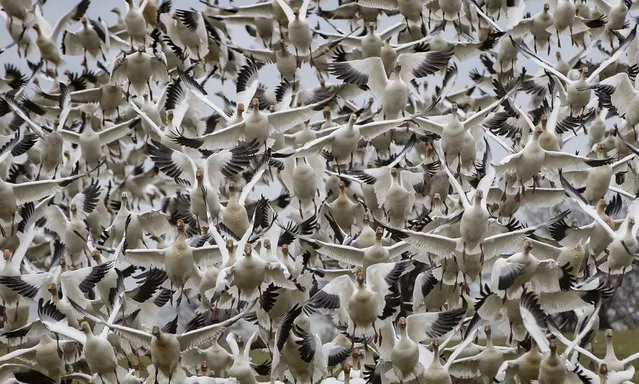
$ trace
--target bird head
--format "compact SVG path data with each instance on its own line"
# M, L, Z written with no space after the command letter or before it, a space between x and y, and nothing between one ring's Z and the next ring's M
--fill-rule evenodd
M80 324L80 330L87 334L91 332L91 328L87 321L82 321Z
M547 13L550 9L550 4L548 3L544 3L543 9L544 13Z
M344 181L342 180L340 180L339 184L339 188L342 193L344 191L346 186Z
M377 227L376 232L376 238L377 240L381 240L384 232L384 229L381 227Z
M329 106L325 106L323 109L323 114L325 119L330 119L331 115L331 107Z
M143 45L139 45L138 48L138 53L143 53L144 51L145 50Z
M232 183L229 183L229 192L235 192L236 190L236 184L234 182L230 182Z
M547 337L549 344L549 346L551 353L555 353L556 351L556 339L555 335L551 334Z
M368 31L372 32L370 33L374 32L375 28L375 23L369 22L368 24L367 22L367 27Z
M356 280L358 284L360 287L363 286L363 285L365 281L365 276L363 270L360 268L359 267L356 273Z
M99 263L100 258L101 260L101 255L99 251L100 250L94 249L91 255L93 260L97 263Z
M239 347L243 347L244 345L244 339L241 335L237 335L236 338L236 342Z
M607 329L605 333L605 337L608 339L612 339L613 337L613 330L611 329Z
M251 104L254 110L258 110L259 108L259 100L258 98L254 98L251 100Z
M483 190L478 189L480 190L476 190L475 197L478 200L480 200L484 198Z
M369 217L368 213L365 213L362 218L363 224L368 225L370 221L370 215Z
M406 318L402 316L402 317L399 318L398 323L398 327L401 329L405 329L406 327Z
M606 363L602 363L600 366L599 370L599 374L603 377L607 376L608 374L608 368Z
M451 106L451 110L453 114L457 112L458 110L458 105L455 103L454 102Z
M126 202L128 199L128 192L122 192L121 196L121 200L124 202Z
M349 362L345 362L343 366L343 370L346 376L350 377L351 366Z
M488 339L489 338L490 338L492 331L491 325L490 324L486 324L484 328L484 331Z
M544 130L546 129L547 121L547 116L546 114L542 114L541 119L541 126L542 130Z
M184 231L184 222L181 218L177 220L177 224L176 224L178 232L181 233L185 232Z
M227 239L226 242L226 248L230 253L233 249L234 245L233 240L229 239Z
M208 365L206 360L203 360L201 363L201 370L202 372L206 372L208 369Z
M394 67L394 71L397 76L400 72L402 68L401 64L398 62L397 62Z
M270 251L271 247L271 243L269 238L263 240L262 244L265 249L269 249Z
M157 326L153 326L151 334L155 337L159 337L160 335L160 328Z
M252 252L252 245L249 243L248 242L245 246L244 251L245 256L251 256Z
M294 15L297 17L298 17L300 13L300 9L298 7L294 7L293 10Z
M533 245L532 241L529 240L525 240L523 246L525 252L528 252L533 249Z
M560 51L557 51L556 54L556 58L557 60L561 60L561 55Z
M82 24L85 25L87 24L88 20L86 16L83 16L80 21L81 21Z
M198 169L196 172L196 177L197 181L201 182L203 179L203 173L201 169Z
M51 283L47 288L47 290L50 294L55 295L57 295L57 287L55 283Z
M282 244L281 249L282 253L284 257L287 257L289 253L288 250L288 244Z
M5 249L3 252L3 257L5 261L8 261L11 257L11 251L9 249Z
M42 34L41 31L40 26L38 24L34 24L33 27L33 29L38 33L36 34L40 35Z
M354 123L357 119L357 115L355 114L351 114L349 117L349 123Z
M629 217L628 220L628 227L631 228L635 225L635 218L633 217Z

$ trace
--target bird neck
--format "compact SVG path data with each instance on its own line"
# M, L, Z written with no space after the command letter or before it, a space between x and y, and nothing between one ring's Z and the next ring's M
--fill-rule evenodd
M606 353L605 358L607 359L609 358L616 359L616 355L615 353L614 346L612 338L607 338L606 343Z

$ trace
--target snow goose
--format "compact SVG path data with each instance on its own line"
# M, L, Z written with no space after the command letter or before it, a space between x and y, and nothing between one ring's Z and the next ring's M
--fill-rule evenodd
M166 59L155 55L151 55L145 52L145 47L140 45L137 50L123 57L118 59L113 68L112 75L117 81L128 80L126 93L128 96L132 85L136 94L140 94L147 88L151 99L153 95L151 87L151 80L160 81L167 81L168 77Z
M277 3L288 20L288 40L294 45L296 56L305 55L312 51L312 33L308 22L306 21L310 0L304 0L300 8L293 8L283 0L275 0L274 4Z
M367 268L365 274L360 268L356 273L356 284L352 280L352 276L344 275L334 279L325 286L310 299L307 305L317 308L336 309L348 317L348 330L352 329L352 341L353 345L358 327L366 335L372 327L376 341L379 335L375 327L375 323L385 307L385 297L391 287L407 269L409 260L395 263L378 263Z
M580 170L585 169L589 166L596 166L608 163L608 159L600 160L587 158L569 154L564 152L550 151L543 149L540 144L539 139L545 130L538 127L534 129L533 134L524 148L518 152L505 157L495 167L498 173L502 174L507 173L512 173L516 174L522 187L520 192L525 192L525 184L544 168L555 173L557 169L562 168L565 170ZM522 115L532 129L534 126L527 115ZM533 190L537 187L533 182Z
M606 23L604 31L609 36L611 48L613 44L613 37L614 31L624 28L629 9L629 5L631 3L624 0L614 0L612 3L605 0L596 0L595 2L598 8L603 12L606 17Z
M343 180L340 180L339 185L339 189L340 191L338 197L332 202L327 204L330 211L336 222L343 231L350 232L355 220L356 213L361 204L353 202L346 192L346 186Z
M219 377L229 377L228 371L234 363L234 356L225 349L219 345L217 339L213 339L210 346L204 349L196 348L185 351L182 357L182 362L185 367L191 367L206 362L208 371L213 375Z
M324 148L329 148L334 160L338 166L346 164L349 160L352 166L353 155L357 148L359 141L362 139L369 141L391 130L412 120L412 117L407 117L391 120L374 121L364 124L355 124L358 118L356 114L351 114L346 124L335 127L327 128L328 133L314 140L308 142L300 148L291 150L287 149L278 151L277 156L286 157L290 156L297 157L308 156L312 154L320 154Z
M581 340L591 328L594 322L594 317L591 317L574 340L569 340L562 335L541 309L536 296L530 292L525 292L521 297L520 304L520 308L525 326L539 348L543 356L539 364L538 379L541 382L552 383L563 383L567 375L567 358L578 345ZM498 378L503 379L500 373L504 373L507 368L512 368L517 365L511 361L506 361L501 366L498 374ZM557 353L557 347L556 343L557 339L566 344L566 349L560 354ZM546 338L545 331L551 331L550 335ZM600 309L601 301L598 301L596 307Z
M260 111L258 98L249 99L252 109L243 119L225 128L202 136L198 138L189 138L185 140L178 137L177 142L197 148L201 147L213 149L218 148L225 148L236 145L237 141L242 138L246 141L256 139L260 143L269 146L273 143L268 141L275 132L282 133L307 120L333 98L329 98L309 105L287 109L266 114ZM213 108L218 108L198 91L195 90L191 92L207 105ZM241 114L240 105L243 112L244 102L238 106L238 113ZM251 91L247 90L244 96L252 97ZM257 85L257 71L253 82Z
M329 356L324 356L321 340L317 334L313 334L310 328L311 323L308 315L304 311L304 306L296 304L282 320L275 336L275 349L272 362L272 378L278 379L283 378L284 371L288 370L295 380L306 383L312 382L317 370L322 376L327 377L328 373L327 364Z
M560 174L561 183L567 192L579 205L582 210L596 221L609 237L612 241L608 245L606 251L606 259L598 268L609 274L622 274L622 280L626 272L632 269L632 264L639 245L636 239L638 229L635 225L635 218L637 210L637 204L634 202L629 208L628 215L617 231L613 230L607 222L603 220L595 208L589 205L586 201L572 185Z
M61 190L74 181L85 175L76 175L67 177L49 180L34 181L17 184L9 183L0 177L0 197L2 202L0 205L0 219L7 223L12 222L11 236L14 230L13 226L18 205L30 201L37 201L46 196L51 195ZM8 236L3 226L0 224L0 231L4 237Z
M452 50L437 52L405 53L399 55L393 70L394 74L391 78L387 77L383 61L380 57L371 57L367 59L330 63L327 68L329 72L348 83L369 87L376 99L382 103L382 111L383 119L396 119L400 114L405 115L406 105L411 90L409 86L410 80L416 77L425 77L434 73L446 66L453 54Z
M405 318L401 316L397 323L399 330L399 338L392 332L390 339L384 338L384 343L380 342L380 353L382 358L391 362L395 378L388 372L391 381L408 381L412 378L419 378L423 374L424 368L430 366L436 355L427 350L421 342L440 338L450 332L458 326L464 317L466 309L460 308L444 312L437 312L415 313Z
M247 312L242 312L222 322L213 324L194 330L189 331L176 336L175 335L164 331L155 325L150 333L133 328L114 324L96 317L88 313L78 304L71 300L71 305L78 311L91 320L104 325L128 340L135 345L142 346L150 349L151 355L151 361L155 369L155 379L156 383L159 371L167 378L170 383L174 375L179 368L181 357L181 353L189 349L194 348L220 336L227 328L245 316Z
M444 160L450 165L457 163L458 174L461 169L466 170L473 167L476 154L476 148L482 140L483 132L477 132L477 129L482 129L480 124L487 115L502 102L506 98L501 98L485 108L462 121L458 112L458 107L455 103L451 107L451 114L443 117L436 120L429 117L419 117L415 119L421 129L438 135L442 138L440 143L444 154L439 158ZM506 97L513 92L512 90Z
M60 134L64 140L79 145L85 165L88 170L97 167L103 160L103 152L102 147L118 140L130 133L132 128L140 121L138 117L116 124L98 132L95 131L94 125L99 125L99 122L93 115L89 114L82 133L78 133L68 130L61 130Z
M106 29L106 25L102 23L83 16L80 20L82 27L80 31L76 32L72 32L64 31L62 38L62 53L74 56L83 55L83 60L82 65L88 70L87 52L94 60L101 56L102 60L106 60L103 44L107 53L110 48L109 33Z
M372 246L362 249L344 245L333 244L317 240L307 239L318 246L317 252L328 256L334 259L347 264L363 267L365 272L371 265L382 263L387 263L396 259L407 250L409 249L409 244L405 242L399 242L391 246L387 247L382 244L383 228L378 227L375 233L375 242Z
M498 292L500 296L503 290L504 300L508 298L517 298L521 293L519 289L530 282L539 292L556 292L562 290L567 290L571 288L571 277L566 265L561 266L553 259L538 260L531 252L534 246L530 239L523 242L523 250L512 255L507 258L498 258L493 265L491 276L491 284L493 292Z
M440 355L439 350L440 344L438 339L434 340L431 345L432 347L434 357L431 364L424 372L421 376L426 382L436 384L451 384L452 380L449 371L451 365L455 362L466 346L470 344L474 338L474 336L477 331L477 325L474 328L469 330L463 341L457 346L444 365L442 365L439 357Z
M639 353L635 353L621 360L617 358L614 348L613 339L613 335L614 333L612 329L608 329L605 331L606 347L606 352L603 358L599 358L580 347L575 348L580 352L584 354L598 365L599 367L606 366L608 372L624 372L629 364L633 361L639 359Z
M243 337L232 332L230 332L226 337L227 344L228 344L233 356L233 362L228 372L231 377L235 377L241 384L255 384L257 383L255 371L252 368L250 364L251 363L250 352L253 341L257 335L257 333L252 333L248 340L245 341Z
M612 177L620 172L627 170L628 166L634 158L635 154L630 154L610 164L605 164L582 171L571 172L569 171L562 173L567 180L573 184L584 185L583 197L591 204L595 205L609 190ZM597 143L594 148L597 158L601 160L609 158L603 144ZM618 189L613 187L613 190L618 191Z
M36 45L38 46L42 57L45 62L46 69L48 72L48 63L54 63L57 75L57 68L64 63L59 53L57 45L57 40L59 35L70 23L79 21L85 13L89 5L90 0L81 0L78 4L65 14L58 20L52 29L44 17L42 9L42 5L38 4L35 6L34 13L36 22L33 26L37 33Z
M574 36L590 29L597 29L602 27L606 24L606 20L602 17L592 20L583 18L585 17L576 14L577 6L576 2L565 0L552 0L553 16L553 27L549 29L555 29L557 37L558 48L561 48L561 40L559 34L568 29L570 30L571 44L575 46L575 40Z
M197 11L179 9L174 12L172 18L176 21L167 23L167 33L172 39L195 59L200 60L208 54L209 50L207 29L205 23L202 13Z
M570 363L569 367L574 366L571 370L581 381L586 380L594 384L616 384L627 383L633 378L635 371L634 366L630 366L627 370L617 371L609 370L605 363L601 364L597 373L596 373L585 368L578 363Z
M143 1L139 6L132 0L125 0L127 6L126 13L124 17L124 26L132 47L133 48L135 43L145 45L146 43L147 27L146 22L142 13L145 7L148 3L148 0Z
M171 283L171 290L175 287L180 289L180 295L177 302L178 307L180 305L185 288L200 286L199 285L202 273L199 267L200 264L208 262L213 263L221 262L221 255L218 249L217 245L213 246L207 245L197 248L192 247L186 243L185 227L183 219L178 219L177 224L177 236L172 246L162 249L127 249L122 258L127 261L135 265L151 266L156 268L160 268L165 270Z
M484 328L486 335L486 346L477 354L473 356L459 358L453 364L450 369L459 372L458 374L450 373L454 376L462 378L480 377L482 383L486 384L491 382L496 375L501 365L508 357L513 357L516 353L515 348L507 348L497 347L493 344L492 335L492 329L489 323Z
M571 117L576 110L581 115L591 99L591 87L603 70L618 59L626 51L636 34L636 29L633 30L610 57L600 63L597 68L590 75L586 77L587 72L583 70L579 79L575 80L571 80L564 75L547 62L540 58L523 43L519 43L511 38L512 43L518 51L544 69L548 71L566 84L567 97L566 102L570 108Z

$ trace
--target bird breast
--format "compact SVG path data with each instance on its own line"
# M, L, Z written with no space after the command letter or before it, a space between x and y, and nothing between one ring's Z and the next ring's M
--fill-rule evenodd
M316 175L312 167L307 164L301 164L296 166L293 172L293 190L295 195L301 200L309 200L313 198L316 192L317 186L316 179Z
M155 366L167 376L173 372L179 364L180 350L179 340L173 336L163 335L160 338L154 337L151 343L151 351L152 361Z
M391 355L391 361L395 369L399 369L403 374L407 374L415 370L419 359L419 352L417 344L407 337L402 337L392 350Z
M556 356L549 356L545 358L541 361L539 372L539 383L544 384L563 384L565 381L567 373L564 361Z
M374 34L368 34L361 40L361 47L364 58L373 57L378 57L381 55L382 43L381 38Z
M348 301L348 313L353 323L359 326L370 326L377 318L377 305L378 303L377 294L365 288L360 288L355 293Z

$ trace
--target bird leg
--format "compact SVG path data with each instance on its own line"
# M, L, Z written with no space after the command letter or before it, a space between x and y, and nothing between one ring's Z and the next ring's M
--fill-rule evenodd
M157 380L159 370L156 367L155 374L155 379L154 384L159 384L158 379Z
M14 319L13 318L14 323L18 321L18 311L20 300L18 295L18 300L16 302L16 306L15 310Z
M373 321L372 326L374 333L374 342L377 343L380 335L377 331L375 325L375 321L374 323Z
M105 382L101 374L99 374L99 378L100 378L102 383L105 384Z
M463 242L463 243L462 259L465 263L466 257L466 242Z
M83 56L83 60L81 64L84 67L87 72L88 70L88 64L86 56L86 50L84 50Z
M551 46L550 48L551 43L550 38L550 34L547 40L548 47L547 50L547 54L550 54L550 50Z
M558 42L558 47L561 48L561 42L559 32L559 30L556 31L558 41L557 44Z
M173 305L173 293L174 295L173 288L173 282L171 282L170 285L171 296L170 297L170 303L172 307Z
M183 289L183 287L180 291L180 294L176 302L176 307L179 307L181 303L183 294L184 294Z
M483 243L481 243L479 244L480 250L480 265L484 266L483 265L485 256L484 252Z
M572 47L573 46L575 45L575 42L573 34L573 28L571 25L569 28L570 32L571 42Z
M6 234L6 232L4 228L0 222L0 233L1 233L3 237L7 237Z
M56 340L57 353L59 358L62 359L63 359L64 354L60 347L59 342L59 335L57 334L55 334Z
M147 84L149 91L149 99L151 100L153 99L153 95L150 82L150 78L148 81L147 79Z
M4 299L3 299L2 303L4 308L5 308L2 313L3 322L7 322L8 319L6 311L6 303Z
M353 348L355 341L355 337L356 327L357 327L355 323L354 322L353 334L352 332L351 340L352 344L351 345L351 349Z
M534 45L534 52L537 53L537 40L536 36L533 37Z

